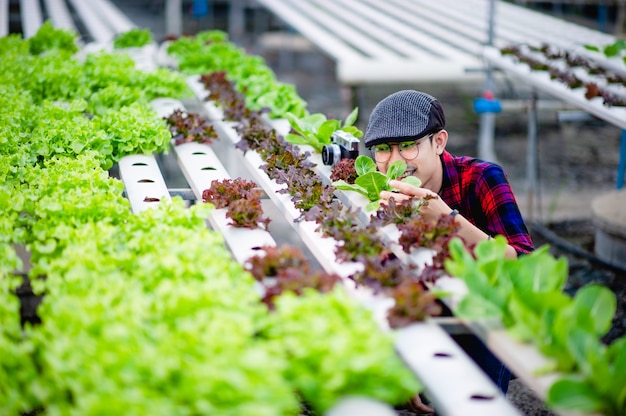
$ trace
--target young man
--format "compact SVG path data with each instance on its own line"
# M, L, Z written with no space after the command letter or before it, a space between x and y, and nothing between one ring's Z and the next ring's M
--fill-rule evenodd
M460 235L469 246L497 235L503 235L508 240L507 257L512 257L532 251L533 246L511 187L503 169L496 164L465 156L455 157L445 150L449 135L445 128L445 114L439 101L426 93L410 90L403 90L390 95L377 104L372 113L364 137L364 145L369 148L380 171L385 174L390 164L397 160L403 160L407 166L406 176L413 175L421 180L423 186L417 187L397 181L390 183L402 193L382 192L381 199L433 196L438 198L430 201L419 213L427 219L435 220L441 215L453 214L460 225Z
M420 215L435 222L442 215L453 215L460 226L459 234L468 246L502 234L508 241L506 256L512 258L531 252L534 248L509 182L503 169L496 164L465 156L454 156L445 150L449 135L445 128L445 114L439 101L426 93L410 90L403 90L390 95L378 103L371 114L364 138L364 145L370 149L379 170L385 173L392 162L403 160L407 166L406 176L413 175L421 180L421 188L397 181L389 183L401 193L383 191L380 196L384 200L431 196L436 197L420 209ZM470 336L463 339L458 338L459 343L506 395L511 373L476 337ZM413 404L414 410L431 411L416 398Z

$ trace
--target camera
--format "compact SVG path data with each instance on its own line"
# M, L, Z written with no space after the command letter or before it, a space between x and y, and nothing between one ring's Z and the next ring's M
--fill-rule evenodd
M331 136L331 140L332 144L324 146L322 150L322 160L325 165L334 165L344 158L356 159L359 154L359 139L347 132L342 130L336 130Z

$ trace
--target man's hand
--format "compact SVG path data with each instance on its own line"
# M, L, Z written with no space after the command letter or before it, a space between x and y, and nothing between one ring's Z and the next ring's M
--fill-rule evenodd
M412 412L422 415L428 414L432 414L436 411L433 408L423 403L422 399L419 395L415 395L413 398L406 403L406 409Z
M448 215L452 210L436 193L428 189L416 186L403 182L395 180L389 182L390 186L400 191L400 193L387 191L383 191L380 193L381 203L386 204L388 200L392 197L397 201L407 199L410 197L421 198L430 197L427 204L426 204L420 208L420 215L428 221L437 221L441 215Z

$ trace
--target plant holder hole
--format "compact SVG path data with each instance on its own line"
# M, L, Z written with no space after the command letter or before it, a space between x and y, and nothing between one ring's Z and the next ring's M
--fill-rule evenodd
M137 183L154 183L154 181L150 179L142 179L137 181L139 182Z
M131 165L133 166L148 166L148 164L143 162L136 162Z
M201 168L201 170L206 171L213 171L217 170L216 168L209 166L207 167Z
M452 358L453 356L452 354L444 352L438 352L433 354L433 356L437 358Z
M483 394L474 394L470 396L471 401L472 400L481 401L487 401L494 400L495 397L493 395Z

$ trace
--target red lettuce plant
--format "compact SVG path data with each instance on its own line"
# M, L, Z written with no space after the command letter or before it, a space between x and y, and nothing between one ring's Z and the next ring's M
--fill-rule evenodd
M226 217L233 219L233 226L253 229L261 226L267 230L271 219L262 217L263 213L260 197L263 195L263 191L259 189L255 183L244 179L239 178L234 180L229 179L225 179L221 181L216 180L212 181L210 188L203 191L202 197L204 202L214 204L216 208L227 208Z
M249 259L245 267L263 286L264 290L263 302L272 310L274 306L274 299L286 291L290 291L297 295L302 295L305 288L311 288L323 293L331 291L336 284L341 282L341 278L335 274L330 274L320 270L312 271L309 262L299 248L289 245L285 245L280 247L268 246L261 247L262 253Z
M175 142L175 146L185 143L194 142L209 144L219 137L213 126L204 118L197 113L189 112L184 112L178 109L165 119L169 126L169 129Z
M380 221L371 221L366 225L362 225L357 219L358 210L346 209L333 195L335 188L331 186L324 186L318 174L313 170L313 166L307 159L308 154L302 154L297 147L287 142L264 123L259 112L243 110L245 103L243 95L234 90L232 83L227 82L223 74L202 77L206 80L212 80L209 87L212 95L226 113L245 115L236 119L238 123L235 128L242 138L235 146L243 151L255 150L266 163L262 168L270 178L281 184L285 184L286 188L280 191L291 195L295 206L301 211L302 216L296 220L305 219L319 224L318 231L324 235L333 238L339 242L335 253L339 261L354 261L363 263L366 272L352 276L357 283L371 286L376 290L383 290L389 294L388 289L396 286L408 279L415 281L420 279L413 268L400 262L381 239L379 235ZM281 272L283 282L267 288L267 297L271 298L286 287L292 288L292 282L300 272L293 267L287 267L285 272ZM388 215L404 218L408 217L413 208L397 208ZM417 295L412 298L406 297L405 305L412 299L419 299ZM309 273L317 279L326 280L315 273ZM219 89L230 89L226 92L220 92ZM399 215L403 209L408 212ZM421 304L416 304L415 308L419 309ZM412 314L420 318L424 315ZM417 302L430 303L426 300ZM263 275L268 276L264 270Z
M354 184L356 179L358 178L358 174L355 168L355 159L347 158L343 158L337 163L332 167L330 178L332 182L342 180L349 184Z

